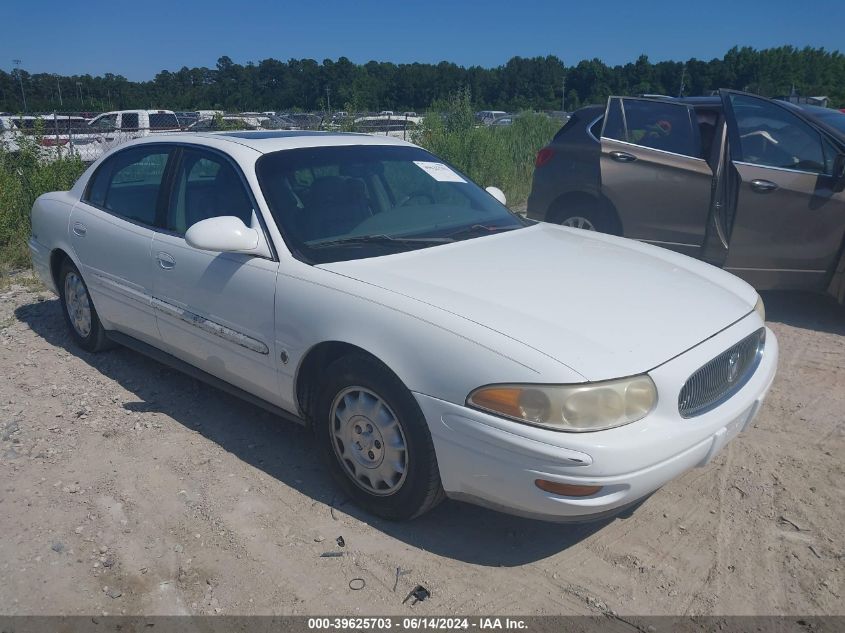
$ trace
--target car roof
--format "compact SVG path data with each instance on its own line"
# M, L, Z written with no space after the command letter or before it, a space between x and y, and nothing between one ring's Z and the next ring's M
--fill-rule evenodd
M360 145L387 145L412 146L412 144L394 137L358 133L328 132L301 130L258 130L254 131L198 132L151 135L131 142L131 144L154 143L175 143L208 145L222 149L228 144L249 148L261 153L266 153L296 148ZM121 146L128 146L130 142Z

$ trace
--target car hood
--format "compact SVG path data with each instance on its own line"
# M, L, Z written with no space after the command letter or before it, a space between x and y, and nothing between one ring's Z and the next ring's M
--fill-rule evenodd
M319 267L401 295L484 327L478 339L490 345L497 333L517 340L541 354L557 360L590 381L633 375L650 370L696 345L750 313L757 295L748 285L724 271L673 252L629 240L546 224L540 224L520 230L388 256L324 264Z

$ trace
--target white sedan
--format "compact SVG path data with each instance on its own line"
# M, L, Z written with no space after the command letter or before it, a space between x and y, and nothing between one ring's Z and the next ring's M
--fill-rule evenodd
M501 190L481 188L425 150L390 137L306 132L239 132L150 137L116 148L91 166L70 191L44 194L32 210L31 258L40 277L58 294L73 337L84 350L98 351L117 341L313 428L328 469L343 489L366 510L395 520L415 517L449 496L524 516L564 521L598 518L623 511L689 468L704 465L752 421L775 375L779 346L764 322L762 301L750 286L726 272L672 252L625 239L521 219L507 210Z

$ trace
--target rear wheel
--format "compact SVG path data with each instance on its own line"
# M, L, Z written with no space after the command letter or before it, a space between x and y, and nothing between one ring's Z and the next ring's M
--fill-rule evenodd
M338 359L326 371L324 384L315 406L315 429L319 445L333 478L356 503L373 514L394 520L410 519L424 513L439 503L444 497L432 441L425 418L412 394L390 370L376 359L363 354L355 354Z
M579 195L565 198L557 202L553 211L549 213L550 221L565 226L618 235L622 233L615 213L606 201L598 199L585 195Z
M61 266L58 285L63 313L72 335L77 344L87 351L92 352L100 351L109 347L109 343L92 301L87 287L78 269L70 260L65 260Z
M595 224L591 218L580 215L574 215L566 218L560 222L561 225L593 231L597 231Z

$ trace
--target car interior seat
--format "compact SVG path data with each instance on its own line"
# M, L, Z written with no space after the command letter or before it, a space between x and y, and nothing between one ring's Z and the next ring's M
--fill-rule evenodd
M304 239L316 239L344 235L373 214L366 196L366 186L361 179L338 176L324 176L316 179L310 187L304 230Z

